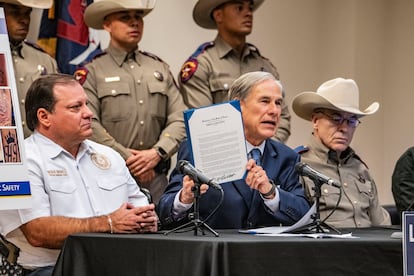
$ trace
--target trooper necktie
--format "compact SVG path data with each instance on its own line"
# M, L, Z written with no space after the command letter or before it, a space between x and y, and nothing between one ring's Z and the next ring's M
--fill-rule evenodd
M253 148L250 152L251 156L255 161L258 166L261 166L261 151L257 148Z

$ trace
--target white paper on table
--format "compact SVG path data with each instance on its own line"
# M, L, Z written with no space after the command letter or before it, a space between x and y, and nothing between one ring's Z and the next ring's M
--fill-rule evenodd
M258 228L245 230L241 230L242 233L255 234L277 234L288 233L307 225L313 221L312 217L311 216L315 213L316 209L316 205L314 204L313 204L306 214L298 221L295 224L291 226L277 226ZM293 234L291 235L295 235L297 234Z
M242 233L252 234L260 236L270 236L293 237L300 237L321 238L341 238L345 239L352 238L357 238L353 236L352 237L352 233L341 234L321 233L290 233L305 226L313 222L312 216L316 211L316 206L317 205L313 204L306 214L297 222L294 225L282 227L278 226L266 227L253 229L243 230L238 231Z

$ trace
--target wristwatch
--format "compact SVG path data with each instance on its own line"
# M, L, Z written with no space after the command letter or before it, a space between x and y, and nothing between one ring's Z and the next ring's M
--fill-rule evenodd
M276 187L275 183L270 179L269 180L269 181L272 186L270 190L266 193L261 193L261 196L266 199L270 199L268 198L273 195L275 193Z
M161 158L162 160L166 160L168 157L167 153L160 147L156 147L153 149L155 149L157 153Z

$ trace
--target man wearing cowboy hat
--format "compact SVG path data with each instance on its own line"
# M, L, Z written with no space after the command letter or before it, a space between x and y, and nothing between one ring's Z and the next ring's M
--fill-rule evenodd
M183 65L179 77L179 86L185 102L191 108L223 102L228 100L228 90L232 82L242 74L254 71L265 71L271 73L279 80L279 74L275 66L267 59L263 57L255 46L246 42L246 36L251 33L253 25L253 13L265 0L240 0L236 1L222 0L199 0L194 7L193 12L194 21L202 28L211 29L217 29L218 33L214 41L202 44L188 59ZM290 116L288 108L285 103L282 112L274 138L285 143L290 135Z
M20 110L24 110L24 101L26 92L32 82L40 76L49 73L56 73L58 69L56 61L37 46L25 40L29 30L30 20L30 15L33 8L47 9L51 7L53 0L0 0L0 5L4 10L8 34L11 49L17 89L20 106ZM25 137L29 136L31 132L26 125L24 112L21 112L23 131Z
M295 113L301 118L312 122L313 131L306 147L300 149L301 161L332 179L337 180L342 184L340 188L324 184L321 188L320 207L320 214L322 220L329 216L326 222L334 227L342 228L347 227L367 227L390 224L390 217L387 211L380 206L376 186L374 180L370 174L367 166L353 150L350 146L354 133L360 123L359 119L364 116L374 114L380 106L376 101L363 111L359 110L359 88L353 79L335 78L324 83L314 92L302 92L293 99L292 106ZM302 177L306 192L310 200L314 200L314 183L309 177Z
M83 85L89 99L89 106L94 114L92 125L93 133L92 139L100 143L110 146L123 156L130 171L142 186L150 190L154 202L156 204L168 183L166 175L170 165L170 158L176 151L179 143L185 136L185 130L182 112L187 109L178 90L168 65L152 54L140 51L138 46L143 34L143 18L154 9L155 1L147 0L99 0L91 4L86 8L84 16L85 22L91 28L106 30L110 35L109 45L104 54L99 55L90 63L76 71L75 74Z

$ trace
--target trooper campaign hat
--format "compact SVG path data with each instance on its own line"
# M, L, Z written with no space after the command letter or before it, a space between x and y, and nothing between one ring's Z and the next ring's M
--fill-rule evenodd
M212 12L218 7L223 4L232 1L228 0L198 0L194 7L193 12L193 19L200 27L208 29L216 29L216 24L212 16ZM253 0L253 12L265 1L263 0Z
M51 7L53 3L53 0L0 0L0 2L5 3L30 7L34 8L47 9Z
M316 92L309 91L298 94L292 101L292 108L297 115L303 119L311 121L314 110L319 108L328 109L346 112L356 115L358 117L374 114L379 108L379 102L374 102L362 111L359 106L359 89L355 81L351 79L336 78L325 82L318 88Z
M156 0L107 0L96 0L87 7L84 14L84 19L86 24L90 27L96 29L103 29L103 23L106 16L113 13L129 10L138 10L142 12L142 18L146 15L151 12L155 5Z

